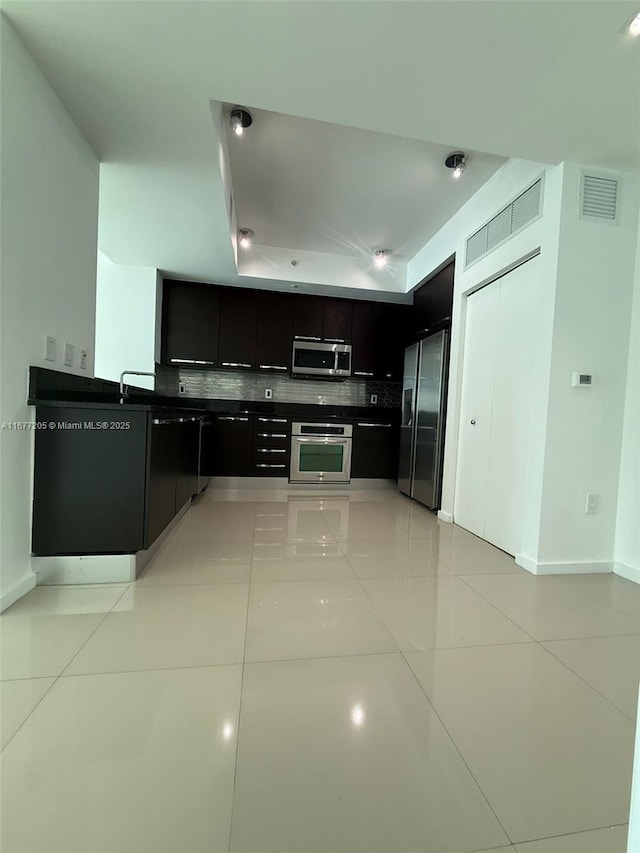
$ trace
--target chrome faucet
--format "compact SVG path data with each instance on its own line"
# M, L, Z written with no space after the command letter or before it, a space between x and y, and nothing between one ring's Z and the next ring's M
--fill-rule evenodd
M149 372L128 370L124 371L120 374L120 404L123 404L125 400L128 395L128 390L125 391L124 378L126 375L145 376L153 377L155 379L155 372Z

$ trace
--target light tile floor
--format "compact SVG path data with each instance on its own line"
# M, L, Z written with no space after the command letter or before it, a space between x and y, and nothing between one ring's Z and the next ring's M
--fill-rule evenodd
M468 853L625 853L637 686L640 678L640 588L616 576L531 577L501 552L390 490L338 492L209 489L195 504L135 585L37 588L1 616L2 853Z

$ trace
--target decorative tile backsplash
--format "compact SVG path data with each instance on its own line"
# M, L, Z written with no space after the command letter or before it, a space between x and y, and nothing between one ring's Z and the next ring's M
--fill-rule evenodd
M350 406L369 406L372 393L378 396L377 407L399 407L401 403L401 384L396 382L373 381L358 379L349 379L339 382L294 379L273 374L218 370L170 368L156 364L156 392L166 396L178 396L181 383L185 386L185 396L194 398L256 401L265 399L265 389L272 389L274 402L282 402Z

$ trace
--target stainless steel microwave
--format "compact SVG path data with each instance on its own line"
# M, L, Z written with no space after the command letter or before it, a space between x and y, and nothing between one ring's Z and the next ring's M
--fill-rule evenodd
M303 340L293 340L292 375L316 377L346 378L351 376L351 355L352 349L351 345L326 342L311 342Z

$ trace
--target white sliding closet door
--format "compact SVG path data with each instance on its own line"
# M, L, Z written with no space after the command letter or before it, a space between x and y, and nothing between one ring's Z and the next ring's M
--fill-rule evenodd
M455 494L454 516L457 523L479 536L484 536L486 486L488 473L491 414L498 322L499 287L497 282L476 292L468 297L465 327L465 337L459 442Z
M471 328L471 336L466 334L463 366L461 420L454 515L457 523L514 556L520 550L524 488L526 473L534 376L538 363L539 316L541 305L537 285L539 264L534 258L469 297L467 307L467 328Z

